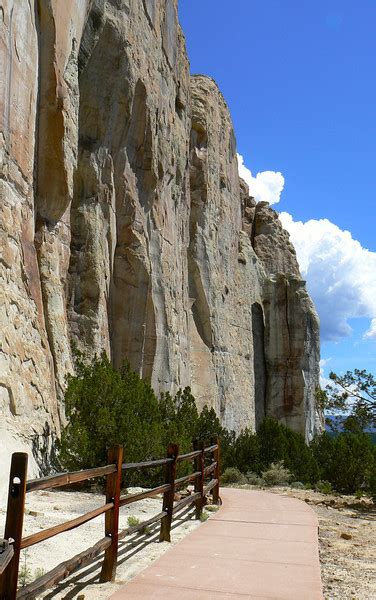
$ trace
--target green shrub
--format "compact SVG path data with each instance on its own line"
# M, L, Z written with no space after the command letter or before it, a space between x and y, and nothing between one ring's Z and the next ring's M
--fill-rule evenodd
M35 569L34 574L34 580L35 580L43 576L46 572L44 568L40 567L39 567Z
M218 436L220 440L221 462L221 470L225 471L228 466L233 466L234 464L233 455L235 436L234 432L230 432L223 427L214 409L204 406L204 407L197 420L196 428L193 437L202 440L209 444L213 435Z
M266 417L261 424L257 432L257 436L260 448L260 467L265 470L271 463L275 463L282 460L286 460L288 453L288 448L286 432L286 428L284 427L274 419L269 417Z
M293 489L306 489L305 486L305 484L299 481L294 481L290 483L290 487Z
M366 470L366 484L365 486L367 491L373 500L376 505L376 444L373 447L373 455L372 460L370 460L369 464Z
M241 472L245 473L250 471L258 471L260 467L260 444L258 435L252 432L248 429L244 429L233 442L233 448L231 457L234 466L236 466Z
M294 474L295 478L303 483L315 481L319 478L319 468L311 448L306 444L303 436L282 425L281 426L285 431L287 450L287 454L284 460L286 466Z
M200 434L202 429L222 431L214 411L205 409L199 417L195 401L189 388L179 390L174 397L167 393L162 395L158 400L149 383L138 376L127 363L120 370L116 370L104 354L90 362L86 361L81 354L76 352L75 359L76 374L68 376L65 398L66 412L68 423L57 446L59 466L67 471L98 466L106 464L108 448L115 444L122 444L125 462L137 462L143 460L151 460L165 455L168 443L179 443L180 454L192 450L192 440ZM152 485L163 476L161 468L148 471L130 473L126 484ZM186 461L178 465L178 477L192 470L192 465Z
M24 587L33 581L41 577L45 574L46 570L40 567L35 569L34 574L32 573L31 569L27 567L27 564L25 564L20 566L19 570L18 579L18 583L20 587Z
M142 380L126 363L121 370L115 370L105 355L88 362L80 353L75 352L75 375L68 376L65 400L68 423L57 446L58 466L64 470L77 470L106 464L108 448L116 443L124 447L124 462L136 462L165 456L167 445L172 442L179 444L181 453L191 451L193 439L205 440L206 444L211 443L213 434L220 437L222 484L226 485L231 483L261 485L265 484L261 474L266 475L266 483L272 485L284 484L293 479L308 487L319 481L329 481L333 489L343 493L354 493L358 490L364 490L376 500L376 447L369 436L363 433L342 433L334 438L325 433L317 438L308 446L302 436L270 417L266 417L255 434L246 428L237 436L223 427L213 408L205 407L199 415L191 389L179 390L175 396L164 392L158 400L148 381ZM126 484L150 486L162 481L162 468L129 473ZM194 466L188 460L178 464L177 477L190 473Z
M333 438L326 433L315 440L312 445L312 449L320 466L320 479L326 480L330 482L336 491L347 494L355 493L356 490L370 487L370 478L369 474L372 468L374 448L368 435L364 433L357 434L349 433L342 433Z
M201 522L205 522L209 517L208 512L207 514L204 510L203 513L202 511L199 517L199 519Z
M18 576L18 582L19 586L24 587L33 581L32 570L25 565L27 564L20 566Z
M321 480L317 482L315 486L316 491L320 492L324 494L331 494L332 492L332 486L330 482L325 480Z
M197 420L195 433L197 438L208 441L209 442L212 435L216 435L220 436L226 433L224 429L221 425L220 421L214 409L204 406L202 411Z
M149 536L153 534L153 530L151 526L145 526L141 529L140 534L143 535Z
M238 469L234 467L228 467L221 476L221 485L240 484L246 484L247 480L244 474Z
M140 519L132 515L130 515L129 517L128 515L127 522L129 527L133 527L139 525L140 523Z
M179 390L174 398L168 393L162 393L159 400L159 416L161 427L161 439L162 445L166 448L171 441L179 441L180 450L181 454L190 451L192 447L192 440L197 434L199 417L195 400L189 387L183 390Z
M283 461L280 461L276 463L271 463L268 469L262 472L262 477L264 480L266 485L269 486L287 485L290 480L292 475L288 469L284 465Z
M121 444L124 449L124 458L128 462L159 457L165 453L165 448L161 442L161 424L158 401L150 385L131 370L129 364L125 364L120 371L114 369L104 354L90 363L86 363L79 355L76 361L76 376L68 376L68 384L65 396L66 412L69 422L63 432L59 447L59 460L63 467L69 470L92 467L107 464L107 449L114 444Z
M301 434L293 431L273 418L267 416L261 424L257 434L261 469L267 469L271 463L276 463L283 460L284 464L298 480L304 483L317 480L319 476L319 471L316 459L310 447L306 445L304 438Z
M265 481L256 473L252 471L250 471L246 473L247 482L251 485L261 486L265 485Z

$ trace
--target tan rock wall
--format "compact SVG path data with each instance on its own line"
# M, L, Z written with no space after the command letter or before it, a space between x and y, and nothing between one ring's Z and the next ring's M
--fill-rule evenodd
M146 3L147 13L142 2L129 2L127 10L115 3L105 11L98 6L89 18L83 35L79 57L80 73L80 98L78 158L72 215L72 250L70 262L69 315L73 334L85 350L94 351L106 350L118 366L126 357L142 376L150 377L157 390L189 383L187 324L188 303L186 255L189 201L187 169L190 120L188 66L174 2Z
M241 232L242 224L239 181L234 131L228 109L223 98L214 81L206 77L199 76L191 78L192 122L190 160L190 241L188 253L189 289L191 304L191 351L192 389L202 405L213 406L227 427L238 431L246 426L255 428L253 345L251 311L253 302L261 302L262 269L256 262L256 258L248 238Z
M306 291L304 282L299 277L278 273L266 279L264 288L265 334L265 352L268 375L266 399L266 412L309 439L321 426L320 416L313 402L315 391L319 383L319 362L320 356L318 340L319 334L318 318L311 301Z
M300 274L295 250L289 239L289 234L284 230L276 212L263 202L256 204L252 199L247 197L247 190L243 190L243 226L251 240L256 254L266 273L263 286L264 348L266 377L265 398L265 412L303 434L308 440L323 427L322 416L316 405L315 392L319 384L320 339L319 334L319 319Z
M27 440L26 444L43 459L42 450L51 446L50 432L60 432L60 416L55 392L53 363L46 333L39 269L34 241L34 166L38 85L38 42L36 30L36 17L33 3L22 3L9 1L3 2L1 15L2 21L0 45L1 84L0 91L0 301L0 438L7 448L17 446L14 438L20 440L20 447L26 447L20 437Z
M0 292L1 296L0 402L1 428L8 436L24 436L41 465L47 460L53 436L58 435L64 419L62 400L66 374L72 370L71 341L89 354L106 351L117 367L127 358L140 375L150 378L156 392L191 385L200 405L213 405L226 426L239 432L245 425L254 428L268 412L310 435L317 425L312 398L318 371L318 325L299 274L295 254L274 212L262 204L256 206L238 176L235 139L229 111L214 81L201 75L190 79L184 40L178 21L176 0L133 0L47 0L24 2L8 0L2 3L0 45L1 86L0 90L1 230ZM306 324L304 332L292 317L296 312ZM289 383L281 385L287 372Z

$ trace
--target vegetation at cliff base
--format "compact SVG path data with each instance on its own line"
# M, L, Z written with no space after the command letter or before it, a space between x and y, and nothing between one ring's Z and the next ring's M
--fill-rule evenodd
M68 375L65 403L68 422L57 445L57 453L60 467L69 470L88 468L106 464L108 448L115 444L121 444L123 448L125 462L134 462L159 458L165 455L169 442L179 443L181 453L192 450L192 440L198 438L206 438L210 435L224 432L213 409L204 408L200 415L189 387L178 391L173 398L169 393L163 393L158 399L148 382L142 379L125 363L119 371L114 368L105 354L90 362L80 353L75 350L75 375ZM152 483L155 471L144 474L135 472L128 475L128 483ZM183 471L189 466L185 463L179 468Z
M245 428L238 436L222 427L214 410L206 407L199 413L190 388L178 391L174 396L164 393L158 398L148 382L140 378L127 363L119 370L115 369L104 354L90 362L76 352L76 373L68 377L65 399L68 423L58 444L58 458L62 469L74 470L107 464L107 449L114 444L121 444L124 449L124 462L134 462L159 458L165 455L169 443L179 443L181 453L190 452L194 438L209 441L213 435L219 435L221 442L221 465L224 483L247 482L264 483L291 481L302 486L324 485L342 493L366 492L376 498L376 447L367 433L346 431L334 437L326 433L316 437L310 445L306 444L303 437L270 417L265 418L256 434ZM127 484L151 485L160 478L160 473L150 472L128 474ZM190 467L186 462L179 466L181 474Z

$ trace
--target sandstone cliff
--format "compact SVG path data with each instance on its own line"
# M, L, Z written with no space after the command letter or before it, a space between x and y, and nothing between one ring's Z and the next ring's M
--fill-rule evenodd
M117 366L127 357L141 376L150 378L156 391L191 385L200 405L213 405L226 426L237 431L254 426L269 413L309 437L321 426L313 398L318 379L319 342L318 319L299 274L295 253L274 211L263 203L256 205L238 176L235 139L228 108L214 81L201 75L190 78L184 40L178 21L176 0L46 0L23 2L3 0L0 12L2 22L0 44L1 83L0 98L1 281L0 422L2 444L9 450L31 446L39 465L47 458L52 435L58 435L64 418L62 399L65 375L72 370L71 341L90 354L105 350Z

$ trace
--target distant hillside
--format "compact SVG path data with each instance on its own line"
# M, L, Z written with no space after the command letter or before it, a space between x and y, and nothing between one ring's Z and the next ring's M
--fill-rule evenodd
M346 419L349 415L326 415L325 420L325 428L328 433L333 437L344 431L343 424ZM370 436L373 443L376 444L376 427L369 427L366 431Z

